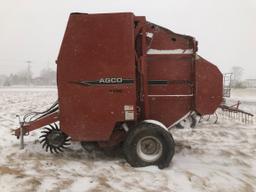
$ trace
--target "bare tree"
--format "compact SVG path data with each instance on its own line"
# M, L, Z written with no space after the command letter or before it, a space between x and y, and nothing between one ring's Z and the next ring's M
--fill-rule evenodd
M26 85L31 85L32 83L32 75L31 68L30 64L33 62L30 61L26 61L27 63L27 70L25 71L26 81Z
M3 86L6 81L7 77L6 75L0 75L0 86Z
M33 79L34 84L39 85L56 85L56 71L50 68L45 68L41 70L40 75L40 76L34 79Z

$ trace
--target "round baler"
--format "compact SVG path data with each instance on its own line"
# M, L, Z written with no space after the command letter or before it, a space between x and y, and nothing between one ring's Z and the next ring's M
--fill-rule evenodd
M175 143L169 130L190 114L204 115L214 113L221 102L223 93L222 75L217 67L204 59L197 54L197 42L193 37L177 34L167 29L147 21L145 17L137 16L131 13L91 14L77 13L71 13L57 60L57 71L58 101L48 110L42 113L34 113L32 119L28 120L27 115L21 122L21 126L15 131L15 135L20 138L23 144L23 135L41 127L48 126L42 131L41 142L46 150L52 152L60 152L70 144L70 140L81 142L85 148L95 145L106 150L111 149L117 146L122 146L124 155L129 163L134 167L153 165L163 168L168 166L174 154Z

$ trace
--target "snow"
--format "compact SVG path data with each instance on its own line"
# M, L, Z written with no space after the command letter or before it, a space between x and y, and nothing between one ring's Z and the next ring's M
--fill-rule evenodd
M242 91L239 89L233 89L231 90L231 94L235 96L232 96L232 99L239 100L242 102L256 102L256 88L246 88L248 89L243 89Z
M147 37L152 38L154 34L153 33L147 32L146 35Z
M166 50L150 49L147 51L147 54L151 55L152 54L193 54L193 49L187 49L183 50L185 49L180 49Z
M185 95L148 95L148 97L191 97L194 95L192 94L189 94Z
M11 129L15 128L19 125L15 114L23 115L29 111L34 110L43 110L50 106L57 98L57 93L55 88L9 88L0 90L0 192L57 191L67 192L102 191L133 191L131 192L154 191L197 192L206 191L213 192L217 191L228 192L249 192L256 191L256 124L245 124L235 120L231 120L223 116L219 115L219 120L217 124L213 124L214 118L212 118L208 121L203 121L194 129L173 129L171 131L176 142L176 153L171 164L168 168L161 170L154 166L142 168L133 168L120 156L111 157L99 151L95 151L89 154L81 148L80 144L73 142L71 147L62 154L51 154L44 151L41 146L38 139L40 131L32 132L29 136L25 137L25 149L19 150L19 142L11 133ZM256 114L256 94L255 89L232 90L233 97L227 101L232 104L239 97L242 103L241 107L249 112Z
M167 131L168 131L167 127L162 123L159 121L154 120L150 119L146 119L148 120L145 120L142 122L154 124L159 126Z

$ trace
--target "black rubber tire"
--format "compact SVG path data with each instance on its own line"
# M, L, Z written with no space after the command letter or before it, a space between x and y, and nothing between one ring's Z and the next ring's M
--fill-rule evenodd
M156 165L161 169L162 169L169 166L170 162L172 159L175 152L175 143L171 134L163 128L158 125L150 123L140 123L133 129L129 130L126 140L124 141L123 148L124 155L127 161L131 166L136 167L143 167L151 165ZM162 146L162 152L159 158L153 161L149 162L150 161L145 161L141 158L139 156L137 153L137 145L140 139L144 137L149 137L147 136L151 136L156 138L161 142Z

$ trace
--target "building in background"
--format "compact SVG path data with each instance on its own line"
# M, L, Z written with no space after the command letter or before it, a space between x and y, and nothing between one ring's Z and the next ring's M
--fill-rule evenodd
M246 79L245 82L245 86L248 88L256 88L256 79Z

